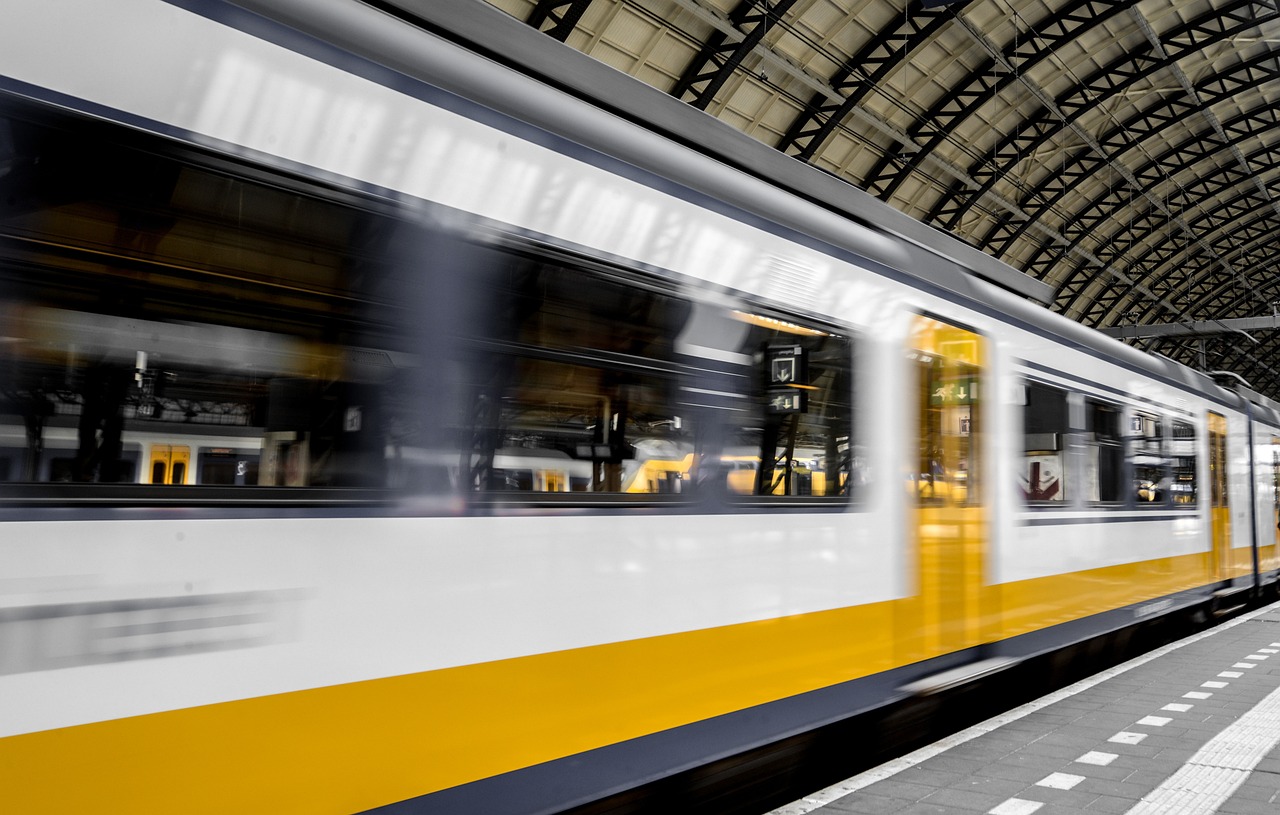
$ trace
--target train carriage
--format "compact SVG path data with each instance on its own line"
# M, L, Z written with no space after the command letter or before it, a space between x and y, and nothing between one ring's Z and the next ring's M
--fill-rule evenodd
M1280 404L1096 335L994 283L990 263L946 237L909 233L889 211L808 196L816 171L791 165L782 179L625 117L568 86L528 77L425 26L400 4L293 2L18 0L0 34L0 605L0 772L13 811L556 812L767 745L889 702L933 681L997 668L1183 610L1219 608L1276 583Z

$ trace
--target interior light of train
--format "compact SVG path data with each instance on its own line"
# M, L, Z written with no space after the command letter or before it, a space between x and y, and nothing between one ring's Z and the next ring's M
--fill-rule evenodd
M794 323L760 315L734 310L732 313L735 319L760 327L782 331L788 333L809 336L835 336L830 333L798 325Z

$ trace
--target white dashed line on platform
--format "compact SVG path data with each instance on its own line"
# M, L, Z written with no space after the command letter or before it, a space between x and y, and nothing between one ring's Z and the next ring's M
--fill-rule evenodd
M1041 802L1038 802L1015 798L1011 798L1002 803L989 811L989 815L1031 815L1045 805Z
M1080 783L1085 780L1084 776L1055 772L1035 784L1037 786L1063 790L1068 790L1072 789Z
M1129 811L1129 815L1206 815L1216 812L1245 780L1260 761L1280 743L1280 690L1276 690L1210 740L1184 765Z

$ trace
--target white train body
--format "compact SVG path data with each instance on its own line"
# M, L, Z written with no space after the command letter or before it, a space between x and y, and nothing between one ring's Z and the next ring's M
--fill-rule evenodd
M493 458L378 442L386 460L447 469L452 488L411 492L299 488L252 478L220 489L201 481L198 454L212 449L261 467L289 433L252 424L214 431L172 420L150 432L134 415L121 440L139 463L132 484L21 484L15 459L0 514L0 777L17 810L359 812L403 802L401 811L510 811L544 779L577 778L560 807L640 781L623 773L598 790L573 767L637 765L650 775L677 770L692 732L727 754L881 701L859 681L888 675L906 682L967 661L1023 656L1276 578L1276 471L1280 418L1275 405L1105 339L966 273L943 252L857 222L359 3L323 2L298 7L330 41L224 2L16 0L0 30L0 111L36 112L212 157L257 178L289 178L454 230L464 240L584 258L622 280L630 270L668 298L735 313L776 315L850 341L852 436L828 441L857 462L745 467L813 478L812 495L776 486L703 504L687 490L697 474L692 453L661 471L676 495L627 495L599 473L611 450L548 456L500 446ZM1082 442L1091 409L1135 427L1153 415L1172 450L1175 422L1194 431L1161 467L1192 459L1190 504L1162 496L1154 507L1129 494L1108 503L1088 476L1109 443ZM91 306L37 303L0 279L10 347L52 347ZM1040 475L1061 467L1061 492L1028 502L1027 383L1063 394L1064 430L1034 462ZM959 335L976 344L961 405L921 398L916 355L922 336L942 350ZM197 363L234 345L188 326L192 347L119 316L105 325L122 342L113 355ZM265 350L245 328L236 352L295 378L318 380L340 339ZM920 473L922 421L963 422L935 432L961 452L963 476ZM153 445L187 445L192 460L177 485L150 478ZM463 469L483 461L525 486L499 495L462 489ZM44 458L82 447L75 408L42 431ZM671 341L706 366L741 362L689 329ZM0 429L0 447L21 452L31 439L20 414L9 410ZM400 370L430 368L433 349L387 348ZM1129 474L1141 461L1124 432L1115 437ZM689 380L679 398L717 397L717 387ZM1210 499L1216 456L1225 461L1225 496ZM372 414L338 397L349 429Z

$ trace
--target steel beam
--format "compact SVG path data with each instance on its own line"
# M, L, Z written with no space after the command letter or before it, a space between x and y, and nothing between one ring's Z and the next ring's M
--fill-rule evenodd
M1280 328L1280 314L1262 317L1236 318L1178 323L1166 323L1114 326L1096 329L1107 335L1116 338L1164 337L1246 332L1250 331L1276 329Z

